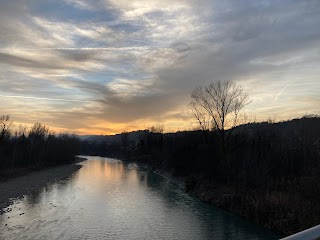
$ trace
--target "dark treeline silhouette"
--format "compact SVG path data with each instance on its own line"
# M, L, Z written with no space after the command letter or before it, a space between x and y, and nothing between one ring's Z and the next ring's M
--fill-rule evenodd
M203 200L214 204L246 217L256 222L281 233L290 234L318 224L320 220L320 154L320 116L306 116L300 119L276 123L266 122L241 125L235 128L226 146L221 146L221 137L218 131L201 130L172 133L163 133L163 129L152 128L148 130L122 134L106 138L98 143L88 140L84 144L90 153L143 162L154 168L171 172L175 176L183 177L186 181L186 190L195 193Z
M9 116L2 115L4 116L0 116L0 175L4 175L13 171L13 172L17 169L36 168L40 168L48 166L70 163L75 160L75 155L79 153L81 145L79 138L73 135L63 134L56 135L45 126L39 123L37 123L29 130L25 127L20 126L14 130L14 128Z
M265 184L268 178L287 178L319 175L318 171L320 145L320 118L316 116L307 116L300 119L275 123L265 122L244 124L235 128L228 144L227 156L223 156L219 133L215 131L208 131L204 134L202 130L188 131L173 133L163 133L163 130L153 127L148 130L132 132L126 132L113 136L106 136L98 142L92 139L83 141L83 153L89 154L110 155L117 157L134 159L138 158L143 161L148 161L158 167L174 170L174 174L179 175L201 174L201 175L223 180L231 180L244 181L248 184Z

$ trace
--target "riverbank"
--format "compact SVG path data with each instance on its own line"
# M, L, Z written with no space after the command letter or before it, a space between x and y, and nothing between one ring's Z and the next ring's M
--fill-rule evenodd
M27 195L40 188L45 186L50 183L66 177L74 173L79 170L83 166L76 164L87 159L81 158L77 158L75 163L66 165L57 166L46 169L35 171L29 171L28 173L24 172L24 175L8 179L0 182L0 214L6 206L10 205L10 199L22 197L23 195Z
M270 188L260 189L246 186L235 183L211 182L208 180L199 178L195 180L192 192L204 202L209 203L245 218L275 232L284 236L288 236L319 224L317 212L318 212L316 200L309 199L304 196L303 197L299 191L294 191L294 186L290 186L288 185L286 190L282 189L274 189Z
M213 181L198 175L186 176L175 176L172 172L157 168L149 167L156 173L166 178L175 183L192 195L197 197L202 201L228 211L266 228L282 236L288 236L306 230L319 224L320 220L319 213L320 211L318 203L318 192L314 192L310 186L310 179L305 179L305 181L297 181L285 182L281 185L275 186L270 185L264 189L252 187L233 182L228 183L224 182Z
M313 191L319 188L316 179L309 178L286 180L275 182L270 181L265 187L261 188L242 183L220 181L206 178L201 175L197 174L181 176L174 175L174 170L167 169L153 161L150 156L136 155L129 156L114 155L111 157L120 159L124 161L135 162L172 181L191 194L197 197L202 201L216 206L242 217L281 235L286 236L299 232L319 224L320 220L319 214L320 210L318 202L319 196L318 191Z

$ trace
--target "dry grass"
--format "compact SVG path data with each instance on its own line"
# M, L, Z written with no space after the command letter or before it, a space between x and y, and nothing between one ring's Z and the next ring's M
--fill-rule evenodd
M204 201L209 202L217 206L235 213L278 233L286 235L290 235L314 226L320 223L320 208L319 204L320 196L320 188L315 180L309 179L302 179L299 181L283 182L283 185L269 186L263 189L256 189L250 188L236 184L211 183L204 181L195 188L198 196Z

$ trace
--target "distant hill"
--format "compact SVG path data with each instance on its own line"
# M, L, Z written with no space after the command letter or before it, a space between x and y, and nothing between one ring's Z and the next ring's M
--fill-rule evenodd
M320 117L311 115L298 119L294 119L286 121L274 123L265 122L253 123L244 124L236 127L234 131L236 133L246 133L247 135L251 135L255 134L259 131L275 132L279 134L286 134L301 130L301 127L307 131L316 132L320 132ZM110 135L80 135L79 137L81 140L99 144L104 143L120 143L122 140L124 132L120 134ZM139 141L144 138L145 134L149 132L149 130L137 130L139 131L127 132L125 134L129 141L137 143ZM170 136L178 134L182 134L189 131L183 131L176 133L165 133L164 136Z
M116 143L114 142L120 143L122 140L124 133L121 133L122 134L108 135L85 135L79 136L81 140L99 144L104 143ZM129 141L134 141L136 144L146 133L150 132L147 130L137 130L139 131L127 132L125 133L127 136Z
M259 123L252 123L241 125L235 128L235 132L242 133L246 133L247 135L254 134L258 132L271 132L284 135L294 133L298 133L302 130L307 132L312 135L317 134L320 136L320 117L311 115L313 116L306 116L302 118L285 121L274 123L263 122Z
M98 143L104 142L108 136L106 135L79 135L79 138L84 141L86 141Z

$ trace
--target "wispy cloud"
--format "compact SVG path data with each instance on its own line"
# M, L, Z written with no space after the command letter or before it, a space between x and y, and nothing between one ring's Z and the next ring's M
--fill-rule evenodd
M197 85L219 80L232 80L243 84L254 102L248 106L247 110L256 114L258 119L275 115L283 119L318 111L318 106L320 91L319 77L320 51L320 17L319 13L320 5L318 0L302 1L287 0L281 1L255 1L235 0L217 1L201 0L197 1L187 0L178 1L162 0L93 0L89 2L84 0L69 0L59 1L47 8L46 1L5 0L1 2L0 15L0 112L13 114L18 122L40 121L53 127L66 128L79 132L92 131L115 132L136 128L143 128L147 125L160 121L173 128L178 126L188 128L190 124L185 113L185 108L189 100L189 91Z
M16 96L4 95L0 95L0 98L17 98L26 99L43 100L55 101L70 102L76 102L89 103L93 101L82 100L68 99L51 98L39 97L22 96Z
M4 51L9 52L20 50L18 51L32 51L51 50L56 50L75 51L126 51L145 50L156 49L160 49L159 47L141 46L129 46L127 47L65 47L45 48L0 48L0 51Z

